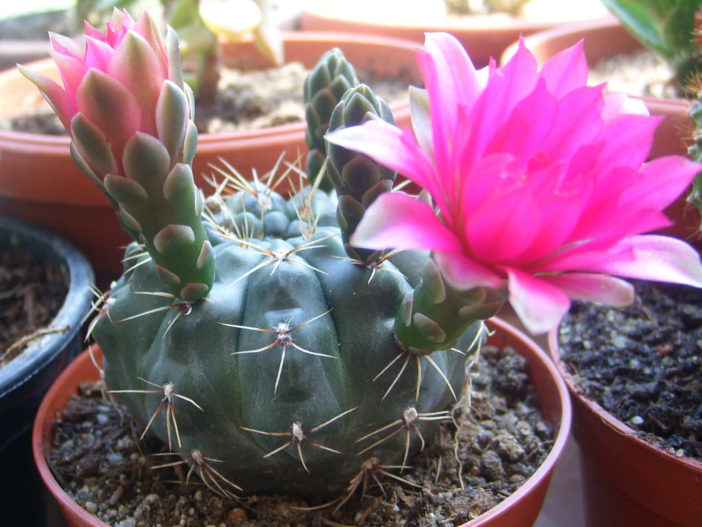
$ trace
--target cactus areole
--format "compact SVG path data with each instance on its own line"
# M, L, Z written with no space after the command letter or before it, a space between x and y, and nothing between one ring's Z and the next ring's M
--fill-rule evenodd
M454 291L426 251L394 252L357 250L348 241L365 210L380 194L391 191L395 175L364 156L336 147L333 158L325 161L323 135L330 124L338 128L376 119L393 120L387 104L358 82L354 70L338 50L323 56L304 89L309 123L317 144L315 174L287 199L274 191L276 175L251 182L220 169L226 180L207 200L194 184L191 167L198 135L192 123L192 93L182 79L174 31L163 41L146 13L135 22L126 12L116 12L105 34L88 26L84 45L53 35L53 52L65 87L23 68L22 72L42 90L70 132L75 163L104 191L134 242L126 250L123 275L113 284L89 330L104 352L104 376L111 394L125 404L145 429L169 445L175 460L186 460L206 485L225 495L242 491L275 491L315 497L338 491L373 469L406 471L412 456L423 447L440 421L452 418L447 408L461 397L468 352L477 348L483 336L484 310L463 309L467 303L485 305L483 290Z

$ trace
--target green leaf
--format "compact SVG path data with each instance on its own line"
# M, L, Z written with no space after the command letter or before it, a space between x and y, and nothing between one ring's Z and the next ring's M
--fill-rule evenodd
M603 0L605 5L640 42L663 55L667 60L675 62L679 61L681 56L686 56L696 49L692 37L695 13L702 5L702 0Z

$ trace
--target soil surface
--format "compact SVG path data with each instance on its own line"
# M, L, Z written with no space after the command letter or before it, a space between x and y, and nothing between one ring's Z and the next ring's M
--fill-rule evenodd
M59 311L67 294L67 286L64 276L56 266L49 264L32 253L19 249L8 250L0 247L0 367L18 355L30 340L49 324Z
M121 527L157 526L278 527L331 526L456 526L474 518L509 496L531 475L547 456L553 442L553 429L541 418L534 390L525 371L525 360L511 350L483 347L480 360L469 370L470 395L453 409L454 420L443 423L435 439L410 464L414 469L402 471L387 469L392 477L375 472L363 494L361 483L353 494L321 498L311 503L281 496L251 495L229 498L216 494L194 477L186 484L188 466L156 469L173 458L151 455L163 451L161 444L149 437L139 442L140 431L123 408L116 408L105 396L103 383L85 383L79 396L74 396L53 428L53 447L48 462L57 479L79 504L111 525ZM301 511L300 507L314 507L344 497L349 499L335 512L336 504L315 511Z
M250 71L222 68L217 107L200 107L196 102L195 117L199 133L228 133L240 130L258 129L285 124L304 121L303 84L309 72L300 62L291 62L281 67ZM48 104L44 103L34 111L11 119L0 118L0 129L9 129L20 132L37 133L52 135L67 135L65 129ZM408 79L374 78L370 73L358 71L359 79L373 88L377 95L391 102L406 98L409 84Z
M702 291L689 287L636 281L637 300L627 308L613 309L582 302L575 303L561 325L559 339L563 360L582 391L652 444L677 456L686 456L702 461Z
M676 98L680 96L673 81L674 73L669 64L653 51L648 49L642 49L632 53L615 55L602 60L589 69L588 84L600 84L606 82L608 91L625 93L631 95L650 96L662 98Z

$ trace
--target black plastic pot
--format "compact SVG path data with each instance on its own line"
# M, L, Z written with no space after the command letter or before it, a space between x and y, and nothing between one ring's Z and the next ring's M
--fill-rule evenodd
M32 251L58 267L66 279L68 290L66 297L50 327L69 328L65 331L45 335L32 342L16 357L0 368L0 452L9 446L13 441L26 433L31 426L34 415L42 397L58 374L83 348L81 325L90 308L94 278L93 270L84 256L72 245L53 233L14 219L0 216L0 251L11 251L21 247Z

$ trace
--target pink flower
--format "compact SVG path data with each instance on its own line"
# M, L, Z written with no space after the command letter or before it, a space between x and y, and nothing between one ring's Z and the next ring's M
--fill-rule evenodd
M619 306L633 301L631 285L610 275L681 283L702 287L702 267L697 253L681 240L655 235L640 235L671 224L661 211L683 192L702 166L678 155L646 162L659 118L649 116L642 103L586 85L587 67L581 43L554 56L539 72L534 56L522 45L507 65L476 71L462 46L448 34L428 33L424 49L416 53L428 97L413 97L413 131L401 130L379 119L328 134L330 142L362 153L406 176L429 192L437 208L400 192L385 193L372 204L350 240L354 245L375 249L398 248L431 250L438 265L453 284L462 288L485 287L503 291L528 329L536 334L554 328L570 306L570 299L584 299Z
M21 67L21 71L41 90L74 140L74 145L85 159L96 156L84 151L99 142L109 144L109 151L100 154L111 158L98 163L103 167L121 167L122 153L127 142L138 131L158 137L157 106L165 85L170 78L182 92L182 81L176 73L169 68L169 56L165 45L152 19L145 13L135 22L126 11L115 10L104 34L86 23L85 42L79 43L61 35L51 34L51 54L58 68L63 86L48 78Z

